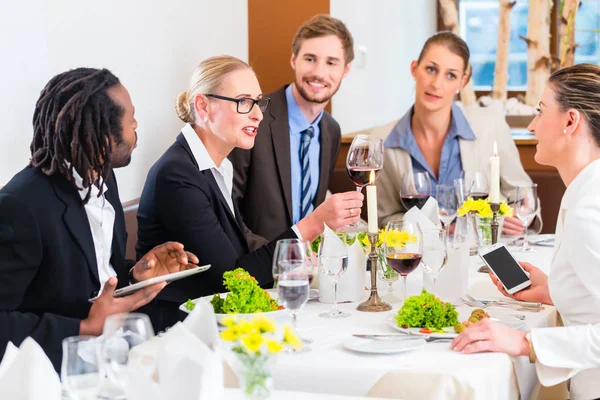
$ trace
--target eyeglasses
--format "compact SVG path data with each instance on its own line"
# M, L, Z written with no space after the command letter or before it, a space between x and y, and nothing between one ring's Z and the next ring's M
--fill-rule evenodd
M237 113L244 114L250 113L250 112L256 103L261 111L261 112L265 112L267 109L270 102L270 97L263 97L259 99L245 98L232 98L218 95L210 94L206 94L205 96L233 102L237 103Z

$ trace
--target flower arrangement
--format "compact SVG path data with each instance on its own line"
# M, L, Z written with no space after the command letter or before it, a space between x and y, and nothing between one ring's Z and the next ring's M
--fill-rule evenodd
M386 227L379 230L378 239L375 245L377 251L379 264L381 265L384 279L387 280L397 279L398 273L390 267L387 262L383 248L384 242L388 247L392 247L396 249L401 249L408 243L415 243L417 238L406 231L399 231L395 229L390 230ZM357 235L359 242L363 248L363 249L367 254L371 249L371 245L367 233L362 232Z
M272 372L273 356L286 348L299 349L303 344L288 325L283 326L283 336L273 321L265 316L259 315L248 321L244 318L238 319L234 315L223 318L222 323L226 328L220 334L222 340L233 343L232 351L236 356L239 363L237 373L245 394L247 398L268 398L272 389Z
M475 200L470 196L462 205L458 210L458 216L462 217L463 216L469 213L473 213L483 218L492 218L493 214L491 208L489 198L484 200L482 199ZM505 202L501 202L499 212L498 214L501 216L513 217L513 209Z

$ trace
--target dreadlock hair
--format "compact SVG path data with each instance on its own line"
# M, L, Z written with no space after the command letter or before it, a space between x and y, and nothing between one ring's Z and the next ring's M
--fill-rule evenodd
M109 88L120 83L119 79L107 69L78 68L60 74L51 79L42 91L36 105L33 118L34 135L30 146L31 154L30 165L41 169L43 173L49 176L60 173L78 189L90 188L82 202L86 205L91 195L91 186L100 178L103 186L111 170L111 149L114 140L117 144L122 140L122 129L120 120L124 111L106 92ZM74 168L81 177L83 188L78 188L73 175Z

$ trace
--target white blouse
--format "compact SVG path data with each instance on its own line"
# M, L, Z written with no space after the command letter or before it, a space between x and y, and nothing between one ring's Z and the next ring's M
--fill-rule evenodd
M554 385L571 378L570 387L571 399L591 399L600 398L600 160L595 160L583 169L569 185L563 197L556 227L556 242L548 281L550 294L553 302L563 319L564 327L542 328L532 330L531 337L538 361L536 367L540 381L545 386Z

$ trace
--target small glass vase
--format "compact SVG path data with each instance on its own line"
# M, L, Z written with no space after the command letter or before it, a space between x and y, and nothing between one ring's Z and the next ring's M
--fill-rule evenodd
M382 250L383 249L377 249L378 255L378 267L377 271L379 280L386 283L388 288L386 294L381 298L384 302L391 303L401 302L402 300L394 295L392 286L400 277L400 276L388 263Z
M243 393L244 399L251 400L262 400L270 398L273 390L273 374L276 356L272 354L257 354L237 353L235 355L236 359L233 368L237 376Z
M477 215L476 217L477 225L477 232L479 240L479 247L481 248L489 246L492 244L491 226L492 218L490 217L481 217ZM498 228L498 240L500 240L501 232L502 232L504 219L503 216L497 216Z

